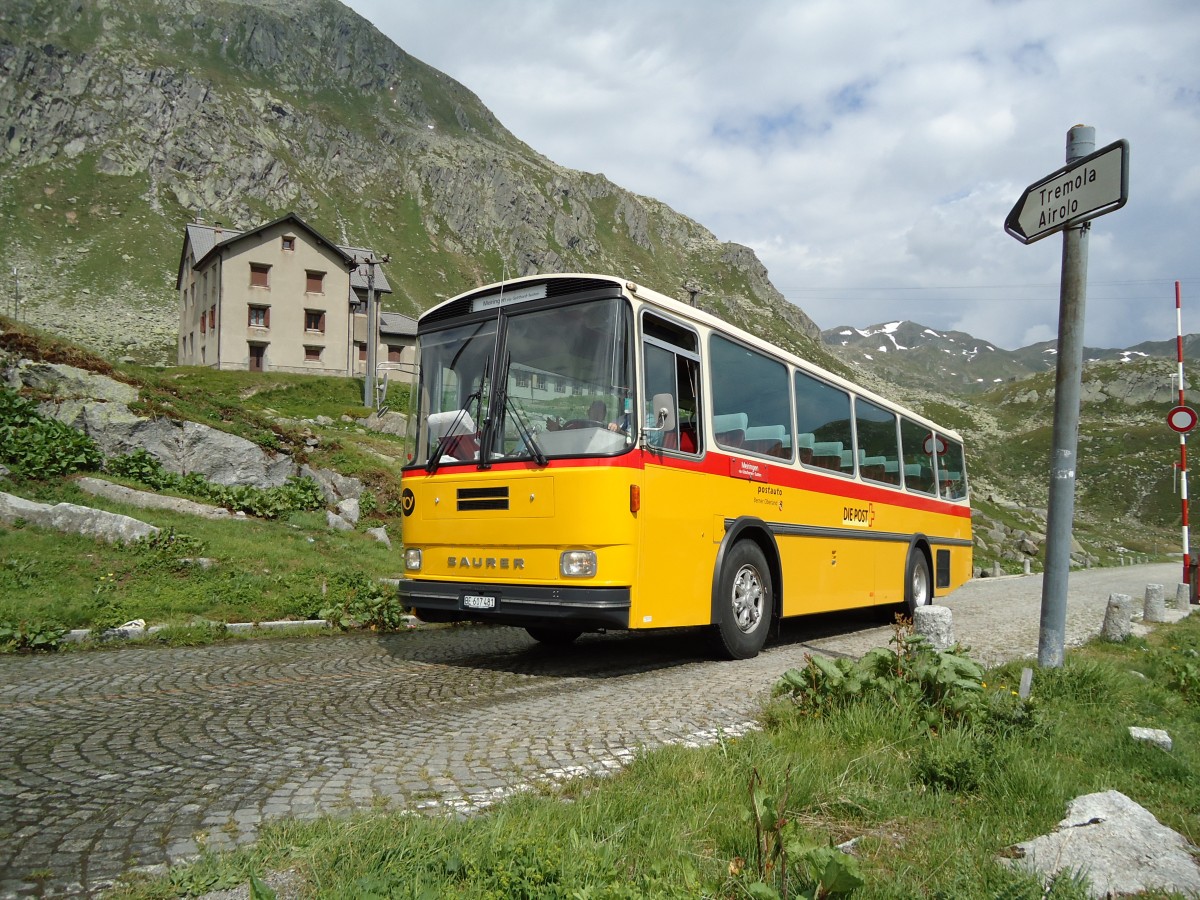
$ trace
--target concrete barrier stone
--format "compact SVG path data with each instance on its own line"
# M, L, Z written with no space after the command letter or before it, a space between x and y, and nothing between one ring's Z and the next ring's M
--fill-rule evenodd
M933 605L916 607L913 620L915 633L924 636L930 645L939 650L945 650L954 645L952 613L948 607Z
M1102 629L1102 636L1109 640L1119 641L1128 638L1131 632L1132 608L1132 598L1129 594L1113 593L1109 596Z

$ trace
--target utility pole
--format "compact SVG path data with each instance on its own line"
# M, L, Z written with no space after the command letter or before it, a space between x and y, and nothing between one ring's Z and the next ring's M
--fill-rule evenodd
M367 267L367 350L366 371L364 381L364 406L369 409L376 409L376 386L377 351L379 336L379 312L375 288L375 273L377 265L390 262L390 256L386 254L378 258L369 253L360 263L356 259L356 266L363 265Z
M16 321L18 317L20 301L19 296L19 271L17 267L13 267L12 272L14 280L13 313L13 320Z

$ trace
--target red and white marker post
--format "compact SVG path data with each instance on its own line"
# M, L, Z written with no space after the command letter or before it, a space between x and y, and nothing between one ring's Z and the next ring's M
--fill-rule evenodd
M1181 282L1175 281L1175 290L1177 325L1177 367L1178 405L1169 412L1167 418L1168 427L1180 434L1181 457L1179 462L1182 510L1183 582L1189 585L1190 600L1195 603L1195 583L1193 577L1193 564L1190 553L1188 487L1187 480L1187 434L1197 425L1197 413L1185 405L1184 396L1183 337L1181 309Z

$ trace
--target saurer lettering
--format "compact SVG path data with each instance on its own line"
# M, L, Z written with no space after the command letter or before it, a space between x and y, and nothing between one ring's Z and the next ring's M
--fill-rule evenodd
M514 570L524 570L525 562L523 558L464 557L449 556L447 568Z

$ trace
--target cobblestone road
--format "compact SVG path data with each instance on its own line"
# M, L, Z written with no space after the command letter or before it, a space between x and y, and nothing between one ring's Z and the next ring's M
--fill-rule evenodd
M144 649L0 659L0 897L93 893L129 868L180 861L206 846L224 849L255 838L260 822L275 817L305 817L383 802L412 807L479 808L533 780L619 768L640 748L672 742L701 743L748 728L769 687L785 669L802 664L806 653L857 656L891 636L875 614L853 613L793 620L758 659L713 663L697 632L586 636L570 648L554 650L535 645L520 629L479 627L427 629L403 634L248 642L193 649ZM950 597L956 637L988 664L1037 652L1041 580L1035 577L977 580ZM1098 631L1109 592L1127 592L1140 601L1147 582L1164 583L1173 598L1178 565L1073 572L1066 643L1078 643Z

